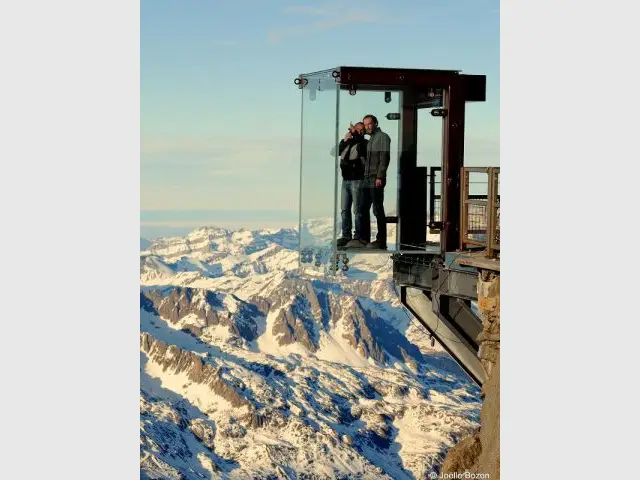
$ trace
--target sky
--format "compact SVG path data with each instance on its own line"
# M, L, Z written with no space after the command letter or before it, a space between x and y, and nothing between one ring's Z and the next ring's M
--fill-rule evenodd
M141 0L141 233L153 238L169 228L188 228L214 223L223 226L269 227L298 221L301 150L301 92L292 82L298 74L318 71L342 65L450 69L487 76L487 102L467 104L465 159L466 165L499 165L499 1L478 0L400 0L396 2L314 2L239 0L203 0L184 2L161 0ZM303 198L311 197L311 185L331 202L334 193L333 158L329 154L335 131L335 92L324 92L312 104L305 98L304 135L302 160ZM353 98L341 92L339 122L345 126L368 112L381 117L397 108L397 95L386 105L382 94L360 93ZM422 111L419 117L419 164L439 165L441 126ZM397 123L383 121L382 128L397 142ZM387 185L387 198L391 209L395 201L394 185ZM311 165L322 161L322 176ZM308 212L316 214L317 201Z

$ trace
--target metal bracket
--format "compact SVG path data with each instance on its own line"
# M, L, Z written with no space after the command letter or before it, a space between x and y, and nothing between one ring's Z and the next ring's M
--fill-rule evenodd
M294 79L294 84L298 86L299 89L303 89L308 83L308 78L298 77Z

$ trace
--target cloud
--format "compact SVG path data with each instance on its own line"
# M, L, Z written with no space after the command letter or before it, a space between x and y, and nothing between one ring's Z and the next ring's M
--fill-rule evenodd
M225 136L143 136L141 140L141 161L143 165L156 165L170 163L202 163L217 161L219 165L234 167L254 166L269 164L276 158L282 158L284 153L293 158L299 156L300 138L295 136L287 137L253 138L249 137Z
M141 140L141 204L146 209L179 209L222 208L231 202L237 208L255 209L260 208L283 208L292 204L296 198L299 179L300 139L295 137L258 138L218 136L187 137L173 136L143 136Z
M267 38L270 43L274 45L278 44L285 38L312 32L328 30L348 25L363 23L377 23L382 16L370 9L368 11L358 10L351 10L336 6L335 8L323 7L320 8L308 6L293 6L285 9L283 13L290 14L300 14L303 16L315 18L317 19L310 23L305 23L291 27L283 28L272 30L267 34Z
M213 136L143 136L141 140L141 208L153 210L199 210L206 209L279 210L298 210L300 178L300 139L298 135L262 138ZM303 147L303 191L306 205L314 204L305 208L307 212L319 205L318 209L329 213L333 211L331 196L334 186L333 158L329 153L333 138L327 138L322 132L315 136L305 136ZM465 165L470 166L500 165L500 140L492 136L475 136L471 134L465 138ZM432 166L439 165L441 157L441 135L438 129L433 129L433 134L423 133L418 139L419 164ZM397 172L397 148L392 145L392 171ZM396 188L395 180L390 179L389 192ZM390 193L388 208L392 208L394 195ZM394 146L397 136L391 133ZM166 220L146 218L145 221Z

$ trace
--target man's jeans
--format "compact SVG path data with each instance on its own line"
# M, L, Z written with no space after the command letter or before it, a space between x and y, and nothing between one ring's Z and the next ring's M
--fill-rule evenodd
M377 235L376 239L380 245L386 246L387 240L387 234L386 217L384 209L384 187L375 187L375 178L363 180L361 199L362 213L362 238L365 242L369 242L371 235L370 216L369 211L373 205L373 213L377 221Z
M361 221L362 213L361 204L362 180L342 180L341 199L342 236L342 237L352 239L352 205L354 210L355 222L355 238L361 238Z

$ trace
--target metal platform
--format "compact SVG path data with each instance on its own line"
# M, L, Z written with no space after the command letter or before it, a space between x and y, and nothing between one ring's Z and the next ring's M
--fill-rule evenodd
M479 252L459 255L456 261L457 264L468 268L472 268L480 270L487 270L500 272L500 258L487 258L483 252Z
M396 254L403 255L433 255L439 253L441 247L437 246L433 246L423 250L396 250L392 248L384 249L356 248L337 248L336 253L339 255L344 253L351 254L388 254L392 255Z

